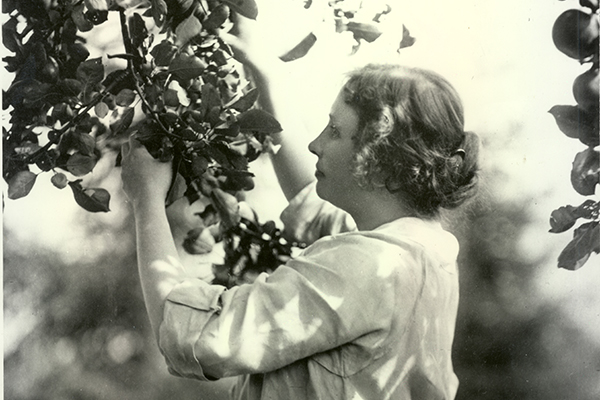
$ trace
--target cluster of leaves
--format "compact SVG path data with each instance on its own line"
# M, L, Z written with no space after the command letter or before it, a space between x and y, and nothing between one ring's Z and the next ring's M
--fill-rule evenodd
M136 136L155 158L173 164L173 183L166 201L167 205L184 196L192 203L201 198L209 198L212 204L199 218L201 227L190 232L183 247L193 254L211 251L215 241L225 240L227 253L225 267L218 267L217 277L227 268L227 283L237 282L251 270L259 272L276 268L290 254L295 244L284 242L272 221L262 225L250 218L242 219L237 195L254 187L253 175L247 168L262 152L273 150L272 135L282 130L279 123L268 113L255 106L259 93L245 77L229 46L217 33L232 26L232 11L251 19L257 18L258 10L254 0L35 0L29 1L5 0L2 11L9 16L3 27L3 43L13 54L4 58L7 70L14 74L14 80L4 95L3 108L10 111L10 129L3 129L3 176L8 184L8 197L13 200L29 195L40 173L52 173L51 182L60 189L70 186L77 204L91 212L107 212L110 208L110 193L102 188L85 186L85 180L104 154L115 151L130 133L137 131ZM362 41L372 42L380 36L379 23L392 9L384 4L368 10L360 2L338 0L329 2L342 30L352 31L358 44ZM107 23L110 15L118 16L124 52L91 59L83 33L89 34L98 25ZM281 59L289 61L305 56L317 39L312 33ZM125 60L111 70L105 67L106 60L115 58ZM414 40L405 29L402 47L410 46ZM307 9L313 2L305 1Z
M580 0L580 8L567 10L558 17L553 27L552 35L554 43L561 52L583 64L589 64L591 68L576 78L573 84L573 94L577 105L556 105L548 111L553 115L560 130L568 137L580 140L587 148L575 155L571 172L571 183L576 192L584 196L595 195L597 186L600 182L600 153L597 149L600 143L599 111L599 29L598 0ZM600 202L589 199L578 206L567 205L553 211L550 218L551 232L556 233L565 232L574 226L579 219L589 220L574 229L572 241L564 248L558 259L558 267L574 271L584 265L593 252L600 253Z
M383 32L381 26L387 15L392 11L392 7L387 2L381 1L364 2L358 1L330 0L329 4L333 8L336 22L336 32L342 32L347 31L351 32L357 44L354 48L355 52L359 48L361 41L372 42L379 38ZM412 46L415 42L415 38L411 36L409 30L403 25L403 35L397 50Z
M258 223L256 218L248 219L242 218L241 223L226 232L224 239L226 257L224 264L214 266L215 283L221 284L228 287L244 283L253 282L258 275L263 272L270 273L278 266L283 264L289 260L293 249L305 247L300 243L291 243L282 237L282 233L271 220L262 225Z
M126 9L117 2L102 0L57 0L50 2L39 1L29 2L5 1L2 10L10 16L3 28L4 44L14 54L4 59L8 71L14 74L14 80L4 95L3 108L11 111L10 128L3 132L3 176L8 184L8 198L17 199L30 194L39 173L52 172L51 182L60 190L70 185L76 202L90 212L109 212L110 194L105 189L84 187L82 179L92 171L103 154L114 149L132 131L137 130L139 139L156 158L173 163L174 177L167 204L185 195L192 203L203 195L211 199L214 212L211 217L214 237L220 238L237 228L241 220L236 192L253 189L253 176L247 165L272 145L270 135L281 130L279 123L268 113L253 107L259 95L243 77L229 47L217 34L219 28L230 23L230 9L250 18L256 18L256 6L253 0L193 1L181 0L141 2L133 9ZM126 67L107 72L102 58L90 59L82 33L108 21L109 12L118 14L125 53L107 56L126 59ZM207 236L197 235L195 243L185 247L193 253ZM280 253L291 254L291 246L278 247ZM158 34L163 40L153 43ZM272 269L278 265L265 266Z

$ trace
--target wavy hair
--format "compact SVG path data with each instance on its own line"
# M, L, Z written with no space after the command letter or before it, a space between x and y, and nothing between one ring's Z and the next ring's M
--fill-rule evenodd
M356 151L354 159L354 175L363 187L385 186L389 192L396 194L420 216L436 216L441 208L455 208L474 195L478 179L478 161L479 141L476 134L464 131L464 116L462 103L456 91L446 79L434 72L418 68L411 68L398 65L379 65L371 64L351 73L344 87L345 101L359 114L359 132L354 138Z

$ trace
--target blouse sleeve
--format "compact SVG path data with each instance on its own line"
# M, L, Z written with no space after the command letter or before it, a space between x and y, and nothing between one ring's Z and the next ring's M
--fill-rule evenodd
M352 236L326 239L316 243L303 255L283 266L270 275L262 274L255 282L226 290L197 280L182 282L169 296L165 309L165 317L160 329L160 347L173 374L205 380L210 378L272 371L306 357L332 349L374 332L384 335L389 331L395 300L394 286L400 280L390 276L392 270L381 271L381 257L388 258L394 255L384 249L378 252L377 246L357 246ZM414 268L404 268L403 285L413 294L408 296L410 303L415 303L420 279ZM407 303L406 321L412 307Z
M285 227L284 236L289 240L310 244L322 237L339 233L355 231L356 227L355 222L349 214L326 201L320 198L316 193L316 181L308 185L294 197L283 211L280 217Z

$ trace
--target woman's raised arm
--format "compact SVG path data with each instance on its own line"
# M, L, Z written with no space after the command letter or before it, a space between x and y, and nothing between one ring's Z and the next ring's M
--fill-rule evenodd
M280 185L285 196L290 201L298 192L314 179L314 165L316 161L307 150L308 143L312 140L312 136L308 130L301 116L297 86L299 83L294 76L293 70L277 56L270 46L264 26L259 22L238 16L236 24L236 35L228 34L223 34L223 39L232 46L237 58L250 69L256 85L260 92L259 103L262 108L272 114L282 125L283 131L275 136L275 141L282 145L278 152L272 156L273 165Z

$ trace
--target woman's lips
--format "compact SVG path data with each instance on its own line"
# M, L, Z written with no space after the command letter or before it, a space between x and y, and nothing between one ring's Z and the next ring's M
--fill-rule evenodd
M324 175L317 167L315 173L316 174L314 174L317 179L325 177L324 176Z

